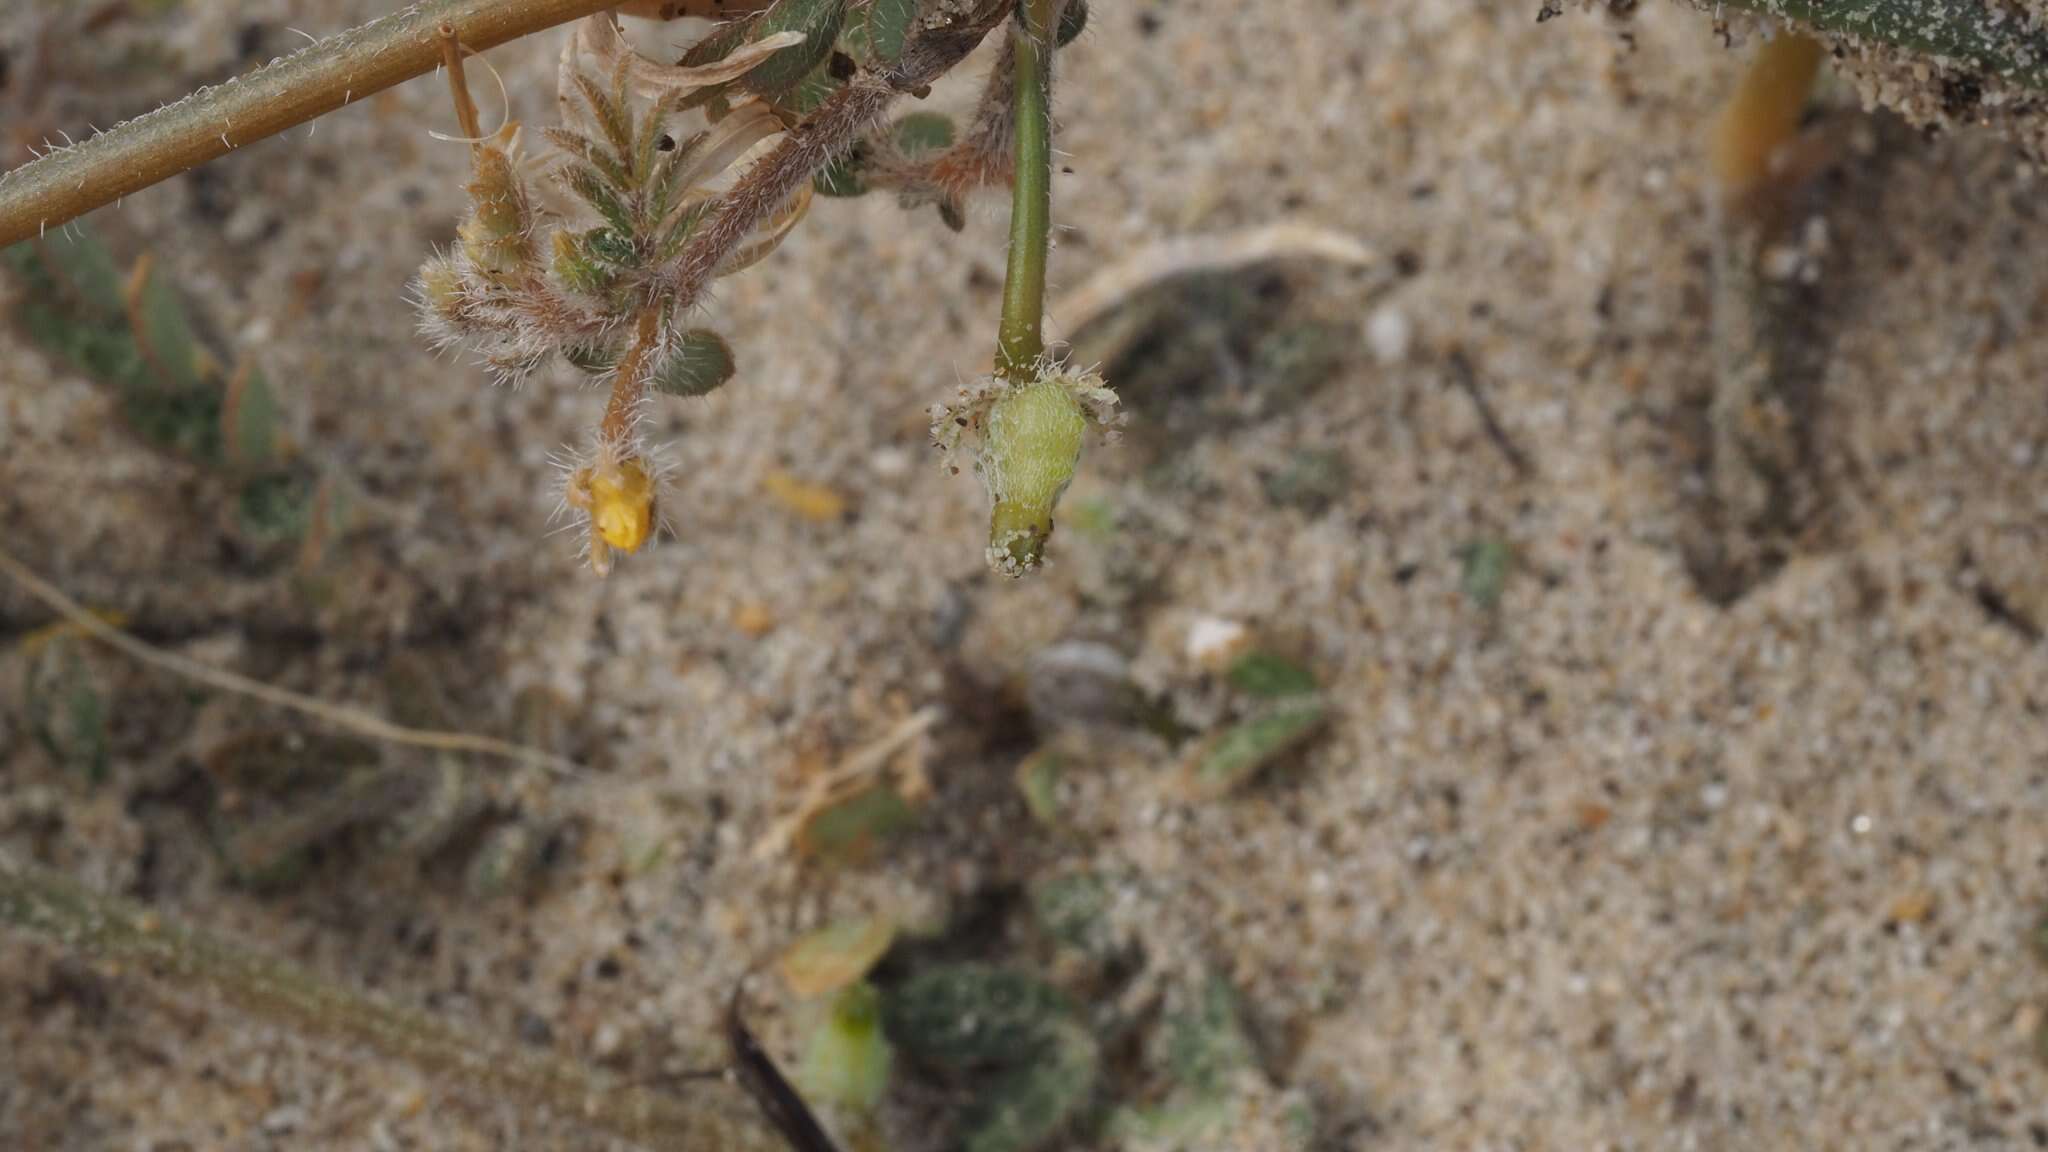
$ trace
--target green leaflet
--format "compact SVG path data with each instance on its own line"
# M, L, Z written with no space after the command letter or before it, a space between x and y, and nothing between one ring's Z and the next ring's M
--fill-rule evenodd
M1319 687L1313 673L1301 665L1267 650L1255 649L1236 659L1228 669L1228 677L1233 687L1248 695L1265 699L1276 699L1312 693Z
M910 23L916 14L917 0L873 0L867 12L865 23L867 44L873 62L881 64L893 64L900 58L904 48Z
M1225 731L1204 749L1192 768L1192 783L1197 794L1212 796L1228 793L1250 781L1265 767L1305 744L1326 723L1328 707L1315 695L1281 700Z
M702 396L714 391L731 379L736 370L734 355L728 343L716 332L706 329L695 329L685 333L668 359L657 369L653 382L657 390L669 395L689 397Z

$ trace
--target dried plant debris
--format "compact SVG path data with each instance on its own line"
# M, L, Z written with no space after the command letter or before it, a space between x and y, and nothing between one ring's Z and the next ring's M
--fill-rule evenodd
M238 734L216 745L204 756L203 765L217 797L211 828L215 845L232 875L251 887L276 889L304 875L313 853L345 831L388 817L416 798L418 777L380 767L378 749L357 740L275 728Z
M775 822L754 848L757 858L768 859L793 851L801 858L849 865L870 860L882 845L911 826L931 790L926 771L928 735L943 715L937 708L926 708L907 716L882 737L828 768L805 761L799 765L804 773L790 811Z
M813 999L859 983L887 952L897 936L896 922L886 917L871 917L834 923L797 941L779 959L777 968L791 992L803 999Z
M578 823L513 798L504 776L479 769L460 753L387 748L358 738L287 726L249 726L234 703L224 698L209 704L184 740L191 759L203 769L212 797L206 820L216 851L236 881L263 892L281 892L312 878L315 868L329 859L411 872L442 864L478 900L523 894L539 882L548 864L574 845ZM422 727L447 723L461 712L445 681L447 665L416 653L394 659L385 679L392 715Z

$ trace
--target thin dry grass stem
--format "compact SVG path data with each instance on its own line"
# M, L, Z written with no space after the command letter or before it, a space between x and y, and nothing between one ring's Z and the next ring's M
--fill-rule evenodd
M1136 296L1170 280L1193 274L1222 272L1269 262L1292 260L1319 260L1346 266L1365 267L1380 259L1374 250L1351 235L1312 224L1282 223L1235 232L1173 239L1153 244L1092 275L1088 280L1053 303L1047 312L1050 319L1069 333L1078 333Z
M404 746L459 753L476 753L570 775L580 770L574 762L538 749L480 735L409 728L363 711L331 703L204 664L145 643L96 616L0 548L0 573L80 632L110 646L141 663L217 690L264 702L375 741Z
M753 847L756 860L772 860L787 854L808 821L819 811L883 772L898 755L917 743L944 718L943 710L929 705L903 719L879 739L859 749L831 769L808 780L795 809L775 822Z

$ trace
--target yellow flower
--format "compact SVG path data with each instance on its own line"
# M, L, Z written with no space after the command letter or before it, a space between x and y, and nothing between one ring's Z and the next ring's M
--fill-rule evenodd
M591 565L601 576L609 573L614 549L629 554L637 553L655 534L657 483L645 460L636 455L620 458L615 452L601 451L596 461L571 473L565 494L568 503L588 516L591 535L590 552Z
M654 488L651 478L640 461L636 459L625 462L614 474L594 476L591 482L593 527L599 537L611 546L631 554L638 551L653 532Z

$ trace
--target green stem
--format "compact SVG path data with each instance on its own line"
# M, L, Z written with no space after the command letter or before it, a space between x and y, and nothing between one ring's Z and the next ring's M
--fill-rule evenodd
M1051 221L1051 60L1059 0L1024 0L1012 30L1015 60L1015 172L1007 272L998 344L997 372L1007 379L1029 380L1044 349L1042 330Z

